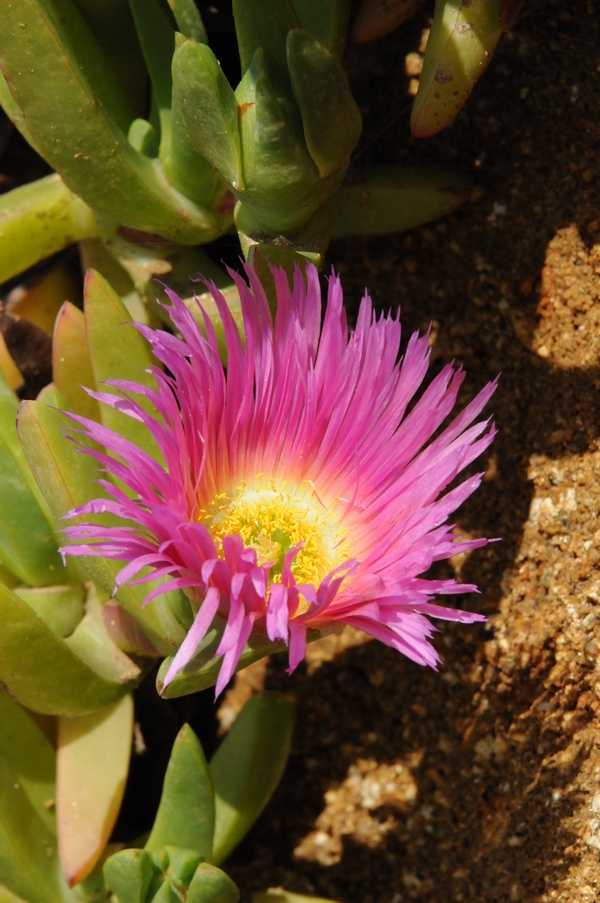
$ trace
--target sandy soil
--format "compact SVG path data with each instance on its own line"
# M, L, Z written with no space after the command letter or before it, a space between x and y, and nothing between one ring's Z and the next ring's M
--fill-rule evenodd
M484 485L460 513L460 529L469 534L502 537L502 541L451 563L457 574L480 585L482 594L462 601L490 617L485 627L445 627L438 641L444 664L438 675L412 664L391 650L352 634L312 647L308 663L289 680L280 661L270 661L265 685L293 693L298 703L298 723L289 769L271 805L232 861L230 872L246 891L277 885L350 903L526 901L532 903L595 901L600 885L600 591L599 297L600 291L600 31L593 3L529 3L454 126L430 142L409 142L406 114L365 150L359 162L435 162L470 174L476 187L473 201L447 220L401 236L340 242L331 248L331 259L343 276L348 299L357 300L366 284L381 307L401 305L405 335L432 322L434 366L456 357L469 371L463 403L500 370L503 376L492 406L500 432L489 457ZM366 124L365 146L408 100L403 57L417 48L425 15L400 32L350 54L350 67ZM258 668L250 678L258 686L265 676Z

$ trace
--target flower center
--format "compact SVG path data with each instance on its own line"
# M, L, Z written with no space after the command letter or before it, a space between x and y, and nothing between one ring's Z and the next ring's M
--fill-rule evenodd
M246 545L256 551L258 565L271 564L271 580L280 583L285 556L290 549L301 543L302 547L296 555L292 564L292 572L297 583L318 585L330 571L348 559L348 533L340 528L332 510L321 504L310 484L293 492L288 491L285 481L279 483L272 479L266 486L260 481L256 489L243 484L238 487L235 498L224 495L215 496L210 505L201 512L200 518L220 545L225 535L239 534Z

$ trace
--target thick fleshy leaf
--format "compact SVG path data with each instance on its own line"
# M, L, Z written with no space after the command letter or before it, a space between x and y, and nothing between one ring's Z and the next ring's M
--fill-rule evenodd
M109 857L104 864L103 869L104 878L107 888L113 892L120 903L145 903L148 891L154 875L154 868L151 854L144 850L134 849L127 849L118 852Z
M65 261L54 266L32 285L24 285L11 294L7 308L7 313L25 319L45 332L48 336L52 336L58 314L67 297L75 301L81 296L79 281L75 272Z
M0 232L2 252L0 256L0 283L8 280L38 262L80 240L95 237L98 233L98 228L93 212L81 199L71 192L56 173L14 189L0 196Z
M127 309L129 319L147 326L150 322L145 296L149 283L158 278L163 279L171 270L171 263L164 258L164 250L143 247L116 236L104 242L96 241L80 243L80 255L84 272L90 269L98 271L107 281L121 299Z
M468 180L459 174L442 172L420 167L380 167L369 173L364 181L343 185L332 197L329 203L333 219L333 239L353 235L386 234L410 229L450 213L467 198L470 187Z
M22 600L7 588L0 584L0 620L3 625L0 635L0 681L14 698L33 711L48 714L64 714L75 715L88 713L117 700L131 689L135 681L131 680L122 683L102 677L90 668L65 641L56 636L38 615Z
M186 724L180 731L175 741L166 773L159 807L151 833L145 845L146 850L154 852L166 846L180 847L196 851L203 860L211 862L215 812L213 787L202 748L193 730Z
M54 526L55 520L42 494L32 473L19 439L16 428L16 422L20 401L7 384L4 376L0 371L0 436L16 462L32 494L36 499L40 508L44 513L50 525Z
M454 119L469 95L474 85L489 63L502 32L501 11L501 0L469 0L468 4L460 0L436 0L434 18L429 37L417 94L413 106L411 117L411 132L414 137L428 137L439 132Z
M0 688L0 757L4 758L14 771L22 788L42 822L54 833L56 832L56 821L54 808L56 759L55 751L48 738L36 720L19 704Z
M57 585L59 586L31 587L18 586L14 590L15 594L29 605L44 621L51 630L58 636L63 638L73 632L84 615L85 590L82 585Z
M238 888L225 872L213 865L204 862L199 864L187 891L187 903L236 903L241 898Z
M86 274L84 289L84 304L86 333L95 384L100 391L107 391L107 387L103 385L106 380L117 378L132 381L152 388L156 388L155 379L146 371L155 363L147 342L133 325L127 309L108 281L96 271L91 270ZM158 455L158 450L145 425L105 404L100 404L100 419L105 426L116 431L151 454ZM150 406L140 397L139 402L146 408Z
M291 202L297 193L307 194L310 204L311 185L316 185L318 178L317 169L305 146L297 110L276 90L272 77L272 64L262 50L257 50L250 67L235 93L242 113L240 127L243 152L243 172L246 191L241 197L242 203L252 211L264 231L290 231L300 226L306 215L305 209Z
M120 89L134 115L142 115L147 105L148 76L142 52L138 42L132 14L127 0L74 0L86 21L103 56L109 61L110 67L117 80ZM85 63L87 70L87 59Z
M233 0L233 9L242 74L249 68L256 51L260 49L267 51L282 67L286 67L286 39L289 31L300 27L300 21L290 0Z
M54 329L52 355L53 381L66 398L72 411L77 414L95 420L101 419L98 402L88 394L83 387L95 390L96 384L92 366L87 338L84 313L66 300L59 312Z
M340 182L345 171L345 165L323 178L307 149L299 112L295 100L280 89L273 63L263 50L258 50L235 93L240 111L240 131L243 153L244 192L233 189L243 205L250 211L261 231L269 236L293 233L303 228Z
M234 189L243 189L240 140L238 124L238 106L234 93L213 52L205 45L187 39L177 49L174 55L172 69L174 89L189 139L194 149L208 160L211 164Z
M299 18L301 28L314 36L332 52L338 57L342 55L346 39L350 10L350 0L291 0Z
M111 682L116 682L130 689L134 683L138 682L142 675L140 668L113 642L106 629L103 616L103 602L108 597L93 584L89 584L88 592L85 606L86 610L85 615L71 635L65 639L67 646L96 674Z
M84 70L84 78L97 100L120 129L125 131L133 115L133 110L110 58L100 45L96 37L97 19L92 24L82 12L75 0L31 0L51 25L72 65ZM30 38L34 42L37 36L31 33Z
M9 387L11 391L18 391L24 384L24 379L22 375L11 356L3 336L0 333L0 375Z
M167 0L175 18L179 31L187 38L191 38L195 41L201 43L208 43L206 32L201 16L194 0Z
M235 221L244 256L255 269L266 292L274 315L276 310L275 286L271 266L283 267L291 278L297 265L304 269L309 262L321 269L331 234L332 221L328 206L321 207L298 232L287 234L285 243L275 243L268 240L246 207L238 203L235 213Z
M161 129L166 125L164 114L170 110L172 88L171 65L175 44L174 38L175 24L168 5L160 0L128 0L134 18L138 37L152 83L153 97L161 116Z
M37 151L34 140L26 126L25 119L23 112L15 101L3 74L0 70L0 106L28 143Z
M25 402L21 407L18 420L18 431L27 459L36 478L55 517L61 518L71 510L99 494L97 466L91 456L78 453L76 445L65 435L72 423L64 414L40 402ZM190 605L180 593L169 593L146 606L142 604L155 583L142 586L121 586L116 594L117 600L140 624L160 653L167 654L180 645L185 636L184 622ZM121 567L117 561L95 558L79 559L93 580L109 593L113 591L115 578Z
M67 882L72 886L87 877L101 857L119 813L129 769L133 730L133 699L130 694L114 704L87 715L76 717L60 717L58 721L57 742L57 780L56 789L57 823L61 865Z
M1 884L0 885L0 903L28 903L28 901L24 901L22 897L20 897Z
M31 903L73 903L76 899L69 890L61 874L57 852L57 840L55 835L41 820L20 783L18 775L4 758L0 755L0 882L10 890Z
M175 187L196 203L215 212L224 232L230 223L231 213L221 213L223 196L227 187L215 169L206 158L195 150L188 136L185 122L176 91L172 93L169 128L168 137L160 143L160 161L166 176ZM183 43L182 35L176 35L178 47Z
M213 863L220 864L242 839L263 810L279 782L288 758L294 721L294 707L291 701L281 694L260 693L253 697L244 707L210 762L209 769L215 792L215 828L213 846Z
M356 14L352 29L352 37L355 43L365 43L374 40L391 32L414 14L423 4L424 0L363 0Z
M116 227L120 225L160 235L177 242L195 244L214 238L219 228L212 216L192 203L168 184L159 167L132 148L109 107L102 102L87 76L86 41L76 48L64 40L56 7L60 3L63 18L69 18L78 12L68 0L24 0L18 4L9 4L3 11L3 26L0 38L0 66L7 80L16 103L27 112L27 125L45 159L61 175L67 186ZM48 115L47 96L61 111L61 116ZM78 66L78 55L82 54L82 65ZM111 96L109 92L104 92L102 98Z
M18 442L15 427L17 401L2 377L0 381L0 560L4 566L24 583L36 586L57 583L64 579L65 571L59 555L54 535L45 513L31 487L31 474L26 478L27 465Z
M306 31L298 29L290 32L287 39L287 60L295 96L301 111L306 145L323 178L341 167L347 167L350 155L360 136L362 125L360 113L351 93L346 75L338 59L318 40Z
M167 879L160 886L157 892L151 897L152 903L180 903L181 897L179 893L176 890L171 881Z

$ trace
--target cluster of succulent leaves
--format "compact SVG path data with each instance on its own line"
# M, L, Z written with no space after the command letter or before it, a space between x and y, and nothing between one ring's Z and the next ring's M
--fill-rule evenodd
M280 779L288 754L294 715L292 703L278 694L260 694L249 700L208 765L199 741L190 726L185 724L176 738L166 772L160 803L151 832L126 849L123 844L106 845L119 810L128 769L134 708L130 696L89 715L41 720L0 690L0 902L5 903L60 903L111 900L115 903L174 903L183 899L195 903L237 903L239 890L219 866L236 846L263 809Z
M320 264L330 236L398 231L440 216L462 202L467 186L463 178L422 168L385 167L342 185L361 128L361 118L342 65L349 18L350 0L232 0L242 79L237 87L231 86L211 48L195 0L21 0L3 6L0 40L0 106L56 173L7 193L0 200L0 283L69 244L80 242L85 261L126 286L120 295L152 296L151 276L170 272L185 285L190 274L208 267L202 246L232 228L234 219L245 255L250 258L261 248L267 258L291 266L301 254ZM455 114L490 57L501 30L500 0L438 0L420 87L413 112L413 133L428 136L443 127Z

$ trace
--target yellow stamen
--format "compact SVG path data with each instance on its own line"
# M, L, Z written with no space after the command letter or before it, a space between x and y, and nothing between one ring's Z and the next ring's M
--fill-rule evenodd
M219 494L200 512L199 520L205 524L220 546L224 535L239 534L246 545L256 550L259 566L272 562L271 581L280 582L285 555L292 548L303 543L292 564L292 571L297 582L318 585L329 572L349 558L347 531L341 528L333 510L322 503L309 483L289 491L285 481L279 482L272 479L263 482L262 475L258 475L254 487L244 483L236 488L235 495Z

